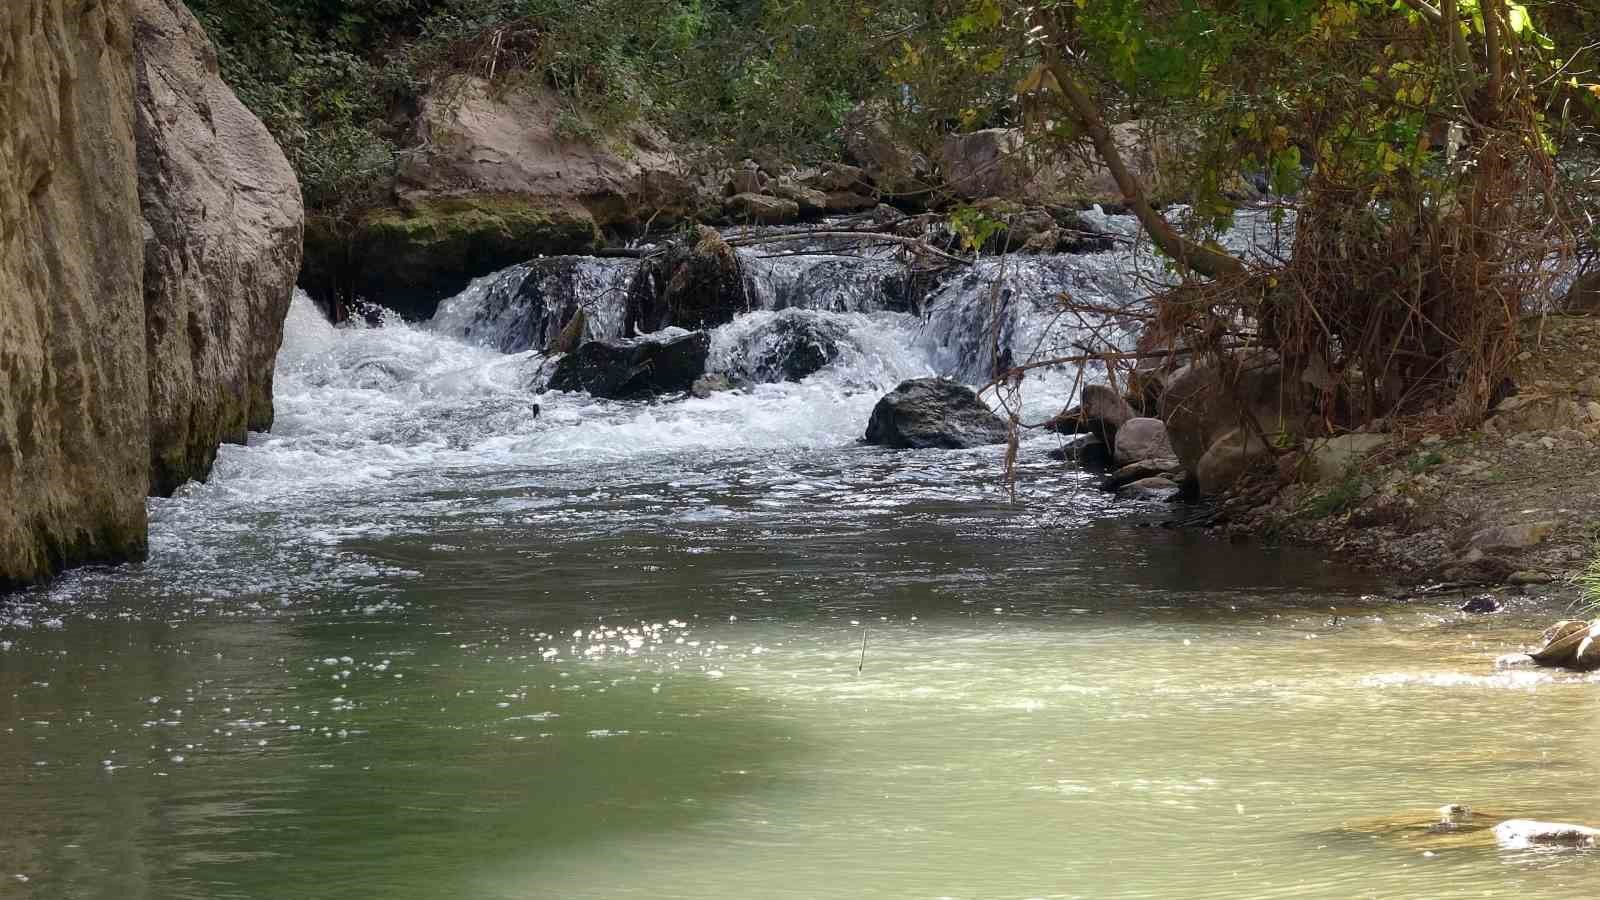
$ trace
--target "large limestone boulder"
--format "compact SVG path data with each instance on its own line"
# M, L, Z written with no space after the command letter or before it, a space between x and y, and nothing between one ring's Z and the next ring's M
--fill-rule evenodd
M1391 441L1391 436L1381 433L1353 433L1308 441L1305 450L1305 456L1310 465L1306 474L1311 480L1324 483L1334 482L1344 477L1370 454L1388 445Z
M1121 467L1148 460L1169 459L1173 457L1165 423L1155 418L1139 417L1128 419L1116 430L1114 442L1114 460Z
M999 197L1037 203L1082 203L1121 204L1125 200L1107 168L1087 149L1075 154L1063 154L1052 148L1031 147L1021 128L996 128L946 136L938 157L945 188L961 199ZM1130 170L1158 200L1173 192L1162 182L1160 144L1141 120L1111 125L1112 136Z
M268 131L220 79L213 44L181 0L133 0L140 205L145 227L143 288L149 372L151 493L167 495L187 480L207 478L220 442L243 443L249 431L266 431L273 422L272 377L284 321L300 267L303 208L295 175Z
M1200 495L1216 495L1230 488L1251 471L1262 469L1276 458L1272 449L1252 431L1242 427L1231 430L1211 444L1193 469Z
M133 52L128 8L122 3L84 3L65 0L8 0L0 6L0 379L0 590L44 577L64 567L90 561L140 558L145 552L148 397L141 277L141 237L134 129Z
M957 382L938 378L920 378L905 381L878 402L870 418L865 437L866 443L901 449L945 448L962 449L1007 442L1008 427L971 389Z
M736 223L741 224L775 225L794 222L800 215L800 206L797 201L764 194L740 193L728 198L724 205L724 213ZM824 207L827 201L825 195L822 200Z
M439 300L457 293L472 278L536 256L583 252L599 245L605 232L634 233L649 224L654 231L718 205L721 186L699 176L673 153L661 135L642 126L594 140L575 136L560 126L570 119L557 95L542 89L496 90L480 77L460 76L443 80L423 98L415 126L417 150L404 156L394 187L395 206L370 214L352 234L313 232L308 238L307 287L324 302L341 291L355 294L419 317L428 316Z
M1175 455L1192 474L1201 475L1201 460L1209 454L1212 458L1206 468L1211 477L1199 478L1202 494L1226 489L1244 471L1272 457L1274 446L1286 445L1306 433L1312 424L1310 388L1296 378L1286 378L1276 355L1269 351L1253 350L1231 354L1220 360L1198 360L1178 369L1168 378L1158 406ZM1257 427L1267 440L1257 435Z

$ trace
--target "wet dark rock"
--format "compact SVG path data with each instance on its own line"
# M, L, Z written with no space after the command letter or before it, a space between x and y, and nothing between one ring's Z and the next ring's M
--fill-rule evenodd
M703 373L710 346L710 337L703 332L663 336L659 335L616 341L590 341L560 360L548 384L548 390L586 391L595 397L609 399L645 399L666 394L689 391Z
M937 448L960 449L1003 443L1008 439L1008 427L970 388L957 382L936 378L920 378L905 381L879 401L874 409L866 431L865 441L870 444L903 449Z
M1063 446L1053 449L1047 453L1048 457L1055 460L1074 463L1086 468L1101 469L1108 468L1112 462L1111 450L1097 434L1078 434L1066 441Z
M839 357L849 340L847 329L841 324L818 315L798 310L787 310L775 317L772 322L753 335L747 345L746 356L740 367L750 380L759 383L788 381L797 382L827 366Z
M696 379L688 390L693 397L704 399L709 397L713 394L733 390L739 385L727 375L721 373L705 374Z
M1473 614L1490 614L1502 610L1502 605L1499 600L1490 594L1484 594L1469 599L1459 606L1460 611Z
M700 226L693 243L678 243L644 262L629 285L624 334L649 333L671 326L694 329L714 327L729 322L739 313L748 309L750 301L737 255L714 229Z

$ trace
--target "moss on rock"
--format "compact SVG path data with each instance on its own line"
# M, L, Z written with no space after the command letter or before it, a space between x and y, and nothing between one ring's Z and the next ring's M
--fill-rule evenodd
M372 300L414 318L427 317L439 301L460 291L470 279L539 255L580 253L596 249L603 241L593 215L581 205L522 196L481 195L431 199L402 208L388 208L370 212L352 227L322 221L307 228L305 286L325 305L360 299Z

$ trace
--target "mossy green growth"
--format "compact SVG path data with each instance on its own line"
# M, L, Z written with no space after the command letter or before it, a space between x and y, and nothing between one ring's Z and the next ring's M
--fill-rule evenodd
M388 209L368 214L359 227L358 244L399 254L395 262L414 261L435 269L467 266L474 257L486 256L527 258L542 253L569 253L595 249L603 240L591 214L580 206L542 205L529 198L488 196L439 199L417 204L408 210Z
M459 292L470 279L538 256L593 252L603 241L593 214L583 205L516 195L478 195L425 200L406 209L386 208L370 211L353 223L318 218L308 222L302 283L321 302L374 301L413 318L427 318L439 300Z
M1325 490L1310 497L1300 510L1302 514L1314 518L1326 518L1349 510L1361 499L1363 482L1360 470L1352 467L1343 477Z

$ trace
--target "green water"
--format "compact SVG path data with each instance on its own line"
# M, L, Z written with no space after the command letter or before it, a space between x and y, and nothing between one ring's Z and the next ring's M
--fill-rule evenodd
M549 534L538 528L352 541L345 549L384 563L367 585L276 609L239 598L168 597L142 612L121 591L141 589L136 574L105 574L99 597L63 604L43 596L13 617L0 658L0 870L4 895L36 898L1029 897L1581 897L1593 862L1587 854L1511 853L1482 846L1434 853L1341 827L1347 822L1456 801L1596 822L1593 685L1577 678L1493 670L1492 661L1553 610L1533 599L1501 617L1467 618L1443 602L1400 605L1359 594L1374 585L1313 555L1230 545L1117 518L1055 530L1002 507L924 503L871 526L822 529L783 515L709 543L701 530ZM359 605L389 578L382 609Z
M1278 551L1157 527L1167 508L1116 504L1089 476L1047 459L1051 437L1023 442L1015 498L998 483L1002 449L892 453L854 444L877 396L927 363L903 337L864 340L861 362L831 376L661 405L596 403L583 396L527 393L521 360L409 326L332 330L302 298L291 313L277 373L275 433L223 449L210 482L152 502L149 562L74 573L45 588L0 599L0 897L30 900L508 900L512 898L1518 898L1586 898L1599 855L1421 844L1359 823L1455 804L1599 825L1596 684L1580 677L1493 667L1562 610L1535 597L1477 619L1455 611L1459 596L1397 604L1385 581L1315 553Z

